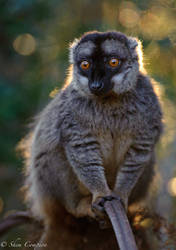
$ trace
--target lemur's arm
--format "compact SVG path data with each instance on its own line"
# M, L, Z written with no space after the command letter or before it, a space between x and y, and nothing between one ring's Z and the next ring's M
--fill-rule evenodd
M105 176L104 171L101 154L99 145L95 138L85 130L83 131L72 129L72 135L69 139L69 141L66 145L66 153L72 166L74 171L78 177L81 182L86 186L93 196L93 202L96 198L106 196L110 194L110 190L107 183Z
M126 154L124 162L121 167L116 178L115 189L114 187L114 192L119 195L126 209L127 209L128 203L128 198L132 190L138 181L143 172L145 167L147 167L148 163L150 163L154 153L154 136L143 134L144 135L140 135L136 138Z

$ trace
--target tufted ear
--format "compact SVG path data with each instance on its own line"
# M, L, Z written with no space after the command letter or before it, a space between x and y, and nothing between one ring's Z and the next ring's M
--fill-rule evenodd
M128 37L128 43L131 50L134 50L138 45L138 44L140 41L133 37Z
M144 72L145 71L143 63L143 52L142 45L141 41L136 38L132 37L128 37L128 42L132 57L133 58L135 59L136 58L138 59L139 65L140 70Z
M139 53L142 53L142 45L141 41L136 38L132 37L128 37L128 44L131 51L132 55L135 55L137 53L139 56Z
M69 49L69 60L72 65L74 62L74 55L76 46L78 45L79 39L75 38L77 39L73 39L75 40L71 43L70 42Z

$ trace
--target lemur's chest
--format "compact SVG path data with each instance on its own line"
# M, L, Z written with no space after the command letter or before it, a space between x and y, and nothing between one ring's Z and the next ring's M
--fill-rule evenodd
M99 132L98 137L98 141L100 146L103 159L105 165L110 163L111 162L118 164L122 159L124 155L128 149L131 144L132 138L132 136L128 132L121 134L117 133L117 134L111 132L107 130L106 132Z
M128 132L121 134L113 134L109 131L102 133L101 131L98 137L98 140L100 145L103 162L104 167L106 176L109 184L110 184L111 186L115 179L118 169L118 168L123 162L125 158L125 154L126 154L131 144L132 140L132 138Z

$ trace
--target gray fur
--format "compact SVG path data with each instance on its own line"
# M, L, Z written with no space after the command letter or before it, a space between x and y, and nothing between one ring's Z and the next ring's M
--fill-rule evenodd
M73 80L74 79L76 80L72 81L72 84L75 90L76 90L81 94L79 95L88 96L92 96L92 95L88 86L89 79L85 76L80 75L78 72L77 66L74 66L73 76Z
M129 58L124 66L124 72L114 77L114 89L115 95L103 97L97 97L90 93L85 79L80 80L76 65L74 65L72 75L72 81L64 88L57 95L49 104L40 115L35 126L29 149L30 156L28 161L26 182L27 190L27 202L35 216L41 218L46 222L49 216L46 211L45 206L46 201L51 202L62 203L68 211L78 217L88 215L93 216L91 209L91 202L89 202L89 208L85 208L84 213L81 213L80 203L85 197L95 200L99 197L110 195L112 191L119 195L127 207L128 198L133 197L132 202L142 197L146 191L152 178L153 172L152 173L155 146L159 138L162 128L162 116L157 97L154 92L151 81L148 77L139 71L139 64L137 60L132 60L126 47L120 43L116 43L120 48L122 54L123 47ZM145 185L142 190L137 188L141 179ZM107 49L107 42L102 46Z
M126 58L128 55L128 51L126 47L120 42L113 39L109 39L105 40L102 44L102 47L105 53L107 54L111 54L117 52L119 53L117 54L119 54L121 58Z
M87 42L82 43L77 47L76 51L77 55L77 58L81 58L80 57L82 58L86 56L90 56L92 53L95 47L95 44L93 42L89 41Z
M92 52L95 47L95 45L90 41L82 43L78 48L76 48L78 44L79 39L75 39L73 43L70 46L70 63L74 63L75 52L76 54L77 52L77 57L79 58L81 54L81 57L87 56L91 55Z

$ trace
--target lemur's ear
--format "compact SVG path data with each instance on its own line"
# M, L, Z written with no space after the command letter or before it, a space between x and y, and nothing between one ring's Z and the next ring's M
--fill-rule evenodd
M132 37L128 37L128 42L129 48L131 52L132 58L138 58L139 61L141 66L143 67L143 54L142 45L141 41L136 38Z
M139 69L144 72L145 72L144 66L143 63L143 50L141 41L136 38L132 37L128 37L128 42L129 48L131 52L131 55L133 59L137 59L139 63Z
M75 40L71 43L70 42L69 49L69 61L72 65L74 62L74 57L75 49L79 41L79 39L75 38L77 39L73 39Z
M140 41L133 37L128 37L128 43L131 50L133 50L137 47L140 42Z

